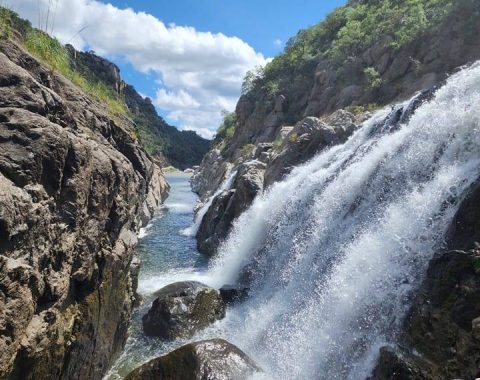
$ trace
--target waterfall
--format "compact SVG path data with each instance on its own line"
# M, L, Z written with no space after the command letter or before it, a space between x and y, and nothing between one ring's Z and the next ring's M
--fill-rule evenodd
M258 378L282 379L363 379L369 375L381 346L395 343L404 317L411 303L412 294L421 282L432 255L442 247L446 230L469 187L480 175L480 65L476 64L450 77L431 99L424 101L412 115L408 114L410 102L377 112L345 143L322 152L309 162L297 168L283 181L274 185L234 222L233 231L220 248L218 256L211 265L209 276L219 286L250 278L250 296L247 301L230 309L224 324L229 338L256 359L265 370Z
M181 234L185 236L195 236L199 229L203 219L212 204L214 199L219 195L225 191L231 188L237 174L237 171L232 171L229 175L222 183L217 191L210 197L208 199L203 206L199 209L194 218L194 222L193 222L192 226L182 230Z

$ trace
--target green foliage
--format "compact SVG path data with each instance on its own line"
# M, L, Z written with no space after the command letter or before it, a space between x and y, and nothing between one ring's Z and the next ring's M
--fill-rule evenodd
M380 73L373 67L368 67L364 69L364 73L367 78L368 83L368 87L372 89L375 89L381 86L382 82L382 79Z
M54 38L43 32L35 29L33 29L26 34L24 42L25 46L29 52L47 64L48 64L51 69L67 76L71 76L70 60L66 50L60 42Z
M379 0L361 4L357 4L343 9L344 25L340 28L327 53L330 58L339 63L343 62L348 56L356 56L385 36L391 37L391 47L399 48L413 40L415 37L434 26L448 13L454 2L453 0Z
M255 149L255 145L253 144L247 144L243 146L242 151L242 156L247 158L251 157Z
M222 111L223 119L223 121L219 128L217 129L216 140L229 140L233 136L237 123L237 118L235 113L234 112Z
M282 149L284 144L284 140L281 138L277 138L273 143L273 151L277 153L279 153Z
M12 37L12 22L14 15L14 13L10 10L4 7L0 7L0 38L3 39L7 39Z
M366 112L372 112L376 111L379 107L378 104L374 103L369 103L371 104L363 105L354 105L347 107L346 106L346 110L356 116L362 114Z
M242 84L241 91L242 94L246 94L251 91L255 88L259 81L261 81L264 76L264 69L262 66L258 66L253 69L254 70L249 70L246 74Z
M293 132L291 133L287 136L288 140L288 141L293 143L297 141L299 137L297 133Z

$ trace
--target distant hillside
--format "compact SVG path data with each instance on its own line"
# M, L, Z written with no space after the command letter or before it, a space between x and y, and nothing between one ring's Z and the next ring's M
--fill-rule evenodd
M64 47L55 39L43 32L33 28L29 22L21 19L13 12L4 8L0 8L0 25L4 31L0 37L5 38L15 36L29 52L46 63L53 70L65 76L72 81L75 85L109 106L113 113L119 113L131 119L136 125L136 136L147 152L158 161L165 165L171 165L183 169L199 164L210 146L210 141L205 139L190 131L180 131L167 123L157 113L150 99L144 99L133 87L122 80L119 69L116 65L92 52L79 52L69 45Z
M106 83L111 90L119 95L126 105L130 115L137 126L138 137L147 152L161 161L181 169L185 169L199 164L209 148L210 141L202 138L192 131L181 131L165 122L163 118L158 115L152 102L149 98L144 99L132 86L123 82L120 76L120 71L118 67L104 58L99 57L92 52L78 52L72 46L67 46L73 66L85 76L95 81Z

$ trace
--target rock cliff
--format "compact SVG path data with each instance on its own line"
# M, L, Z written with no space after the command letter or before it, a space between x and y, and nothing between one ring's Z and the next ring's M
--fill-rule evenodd
M161 170L144 151L134 137L135 126L124 114L117 114L81 90L69 80L28 53L14 32L13 37L0 39L0 353L0 379L100 379L124 344L134 301L135 268L131 268L139 228L146 222L166 195L168 188Z

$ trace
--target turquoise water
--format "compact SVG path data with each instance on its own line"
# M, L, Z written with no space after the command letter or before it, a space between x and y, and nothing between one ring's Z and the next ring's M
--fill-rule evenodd
M129 332L129 337L124 351L105 378L110 380L121 379L134 368L177 347L184 342L178 341L167 344L156 338L143 337L141 319L148 310L154 298L152 294L164 286L174 282L193 279L208 282L203 276L207 268L207 259L196 251L196 242L194 238L182 235L180 231L192 225L193 217L193 210L198 198L191 190L188 176L180 175L170 175L166 177L171 187L170 194L164 205L146 228L141 231L139 241L138 251L142 264L139 279L138 293L144 298L143 304L134 311L133 319Z

